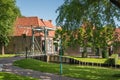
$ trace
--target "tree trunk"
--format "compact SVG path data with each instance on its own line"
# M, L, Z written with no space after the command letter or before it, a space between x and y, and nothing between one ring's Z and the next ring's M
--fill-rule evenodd
M102 58L108 58L109 56L108 57L108 52L107 48L103 48L102 51Z
M4 43L2 46L2 55L4 55L5 54L4 49Z
M83 52L82 53L82 58L87 58L88 56L86 49L86 47L85 47Z

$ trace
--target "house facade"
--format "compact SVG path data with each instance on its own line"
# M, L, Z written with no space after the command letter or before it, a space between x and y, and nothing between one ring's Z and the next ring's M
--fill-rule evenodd
M54 43L53 39L55 35L55 31L54 30L56 29L56 26L53 25L51 20L46 20L40 19L37 17L18 17L15 22L14 27L14 29L12 37L11 37L9 45L5 48L5 53L25 53L26 51L26 47L28 51L28 52L32 53L33 47L33 43L34 45L34 52L40 54L54 54L55 52L55 47L53 43ZM65 55L80 56L81 54L80 50L82 49L79 46L75 48L71 47L70 46L67 50L66 48ZM44 31L35 31L34 34L34 44L33 42L32 33L32 29L38 28L42 29L46 28L44 27L55 29L53 30L51 30L47 32L47 35L44 34ZM115 32L116 32L118 38L120 38L120 28L116 28ZM120 54L120 51L119 46L116 52ZM90 54L92 55L92 51ZM89 50L89 47L88 48Z
M55 32L56 27L53 25L51 20L46 20L40 19L37 17L18 17L16 20L14 25L14 29L12 37L11 37L9 45L7 46L5 51L7 52L5 53L25 53L25 52L27 48L27 51L31 53L34 47L34 53L45 54L43 53L48 54L54 54L54 50L53 39ZM47 33L45 36L44 30L46 28L47 28L46 31L47 29ZM34 30L36 29L38 29L36 28L40 29L33 32L33 28ZM51 29L53 30L48 30L48 28ZM34 39L34 43L33 41Z

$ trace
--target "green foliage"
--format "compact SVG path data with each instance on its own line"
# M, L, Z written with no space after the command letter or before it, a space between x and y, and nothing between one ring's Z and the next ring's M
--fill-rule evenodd
M102 27L107 24L111 24L115 25L115 19L120 20L120 19L119 15L120 16L119 12L120 14L120 9L118 8L114 5L108 0L93 0L95 1L91 0L65 0L65 1L57 10L57 11L59 14L56 20L57 24L60 26L61 26L66 29L71 30L69 29L74 29L79 27L85 22L87 21L85 20L88 20L94 24L94 25L98 27Z
M68 65L63 64L63 74L61 75L75 78L86 80L119 80L120 78L120 77L117 77L115 76L120 74L120 70L106 68L94 67L84 66ZM22 59L24 60L15 61L14 65L16 65L23 68L31 69L44 72L47 72L59 74L59 68L60 70L59 64L49 63L43 62L38 60L30 59Z
M119 8L120 8L120 1L118 0L110 0L113 4Z
M114 27L110 25L108 25L104 26L101 30L100 34L100 38L99 38L101 41L101 47L104 48L113 44L112 42L113 42L115 38L114 34L115 28Z
M107 49L104 48L104 50L102 50L102 58L108 58L108 53Z
M57 29L55 33L55 36L54 41L60 41L61 39L62 43L62 47L64 51L67 47L68 47L69 43L70 34L67 34L70 32L63 29L59 28L61 29ZM58 46L60 46L59 44Z
M117 31L115 34L114 44L113 45L114 49L114 53L119 53L120 44L119 33Z
M107 47L113 45L114 40L116 40L114 31L115 31L115 28L111 25L107 25L103 27L96 27L93 25L88 21L86 23L85 21L85 26L80 27L79 29L69 30L68 31L63 29L63 31L62 29L60 33L60 30L57 30L56 33L57 36L55 37L58 37L58 35L61 35L62 37L63 46L66 48L68 46L76 48L76 47L81 46L79 47L84 47L85 49L84 48L84 53L82 53L83 57L85 54L85 57L87 57L86 48L89 47L93 48L94 51L96 49L94 48L99 48L103 49L104 53L103 51L103 56L104 58L108 57Z
M115 62L113 63L117 64L118 60L118 54L112 54L111 57L113 57L115 60Z
M120 60L118 58L118 54L111 54L113 55L109 58L88 58L74 57L69 57L74 59L77 60L78 60L82 62L86 62L97 63L103 63L112 64L116 64L120 65ZM112 58L112 56L113 56L113 57Z
M110 57L109 59L108 57L108 61L107 59L105 63L108 64L115 65L115 58Z
M87 28L82 28L82 26L79 30L79 33L77 34L78 36L78 43L81 45L79 46L86 47L92 47L93 35L93 29L91 27L87 26Z
M0 58L4 58L13 57L16 55L14 54L6 54L4 55L0 55Z
M87 58L75 57L71 57L69 58L73 58L82 62L86 62L97 63L103 63L108 59L102 58Z
M105 62L109 64L116 65L118 62L118 54L112 54L110 58Z
M0 72L0 80L37 80L39 79L30 78L32 77L21 76L14 74L10 73Z
M7 45L9 41L9 38L8 37L11 33L13 28L14 22L16 18L16 17L20 15L20 12L17 6L16 7L16 3L15 0L0 0L0 12L1 10L0 17L0 44Z
M111 57L113 57L117 59L118 61L118 56L119 58L118 54L112 54Z
M69 31L69 40L65 42L68 42L68 46L69 45L73 46L77 44L77 45L86 47L88 46L93 47L93 50L95 50L95 48L100 48L105 49L109 46L113 45L113 41L115 41L114 34L114 30L116 25L115 22L116 20L120 21L120 9L113 4L110 0L76 0L65 0L63 4L57 10L57 11L59 14L56 20L56 21L59 27L60 25L64 30ZM79 28L85 25L86 29ZM95 29L91 29L94 27L95 27ZM73 34L76 33L75 35ZM77 34L77 38L76 36Z

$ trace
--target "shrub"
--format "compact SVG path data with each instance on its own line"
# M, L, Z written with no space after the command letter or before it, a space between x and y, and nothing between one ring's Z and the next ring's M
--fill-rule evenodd
M115 60L115 64L117 64L118 60L118 54L112 54L111 57L113 57Z
M115 59L110 57L110 59L109 57L105 63L113 65L115 65Z
M112 54L110 58L108 59L107 59L106 63L108 64L112 64L113 65L117 64L118 60L118 54Z
M102 58L108 58L108 54L107 50L102 50Z

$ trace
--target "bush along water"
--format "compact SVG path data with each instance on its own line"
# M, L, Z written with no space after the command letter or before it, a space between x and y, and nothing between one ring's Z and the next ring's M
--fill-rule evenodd
M116 65L118 61L118 54L112 54L110 58L108 58L106 62L107 64Z

